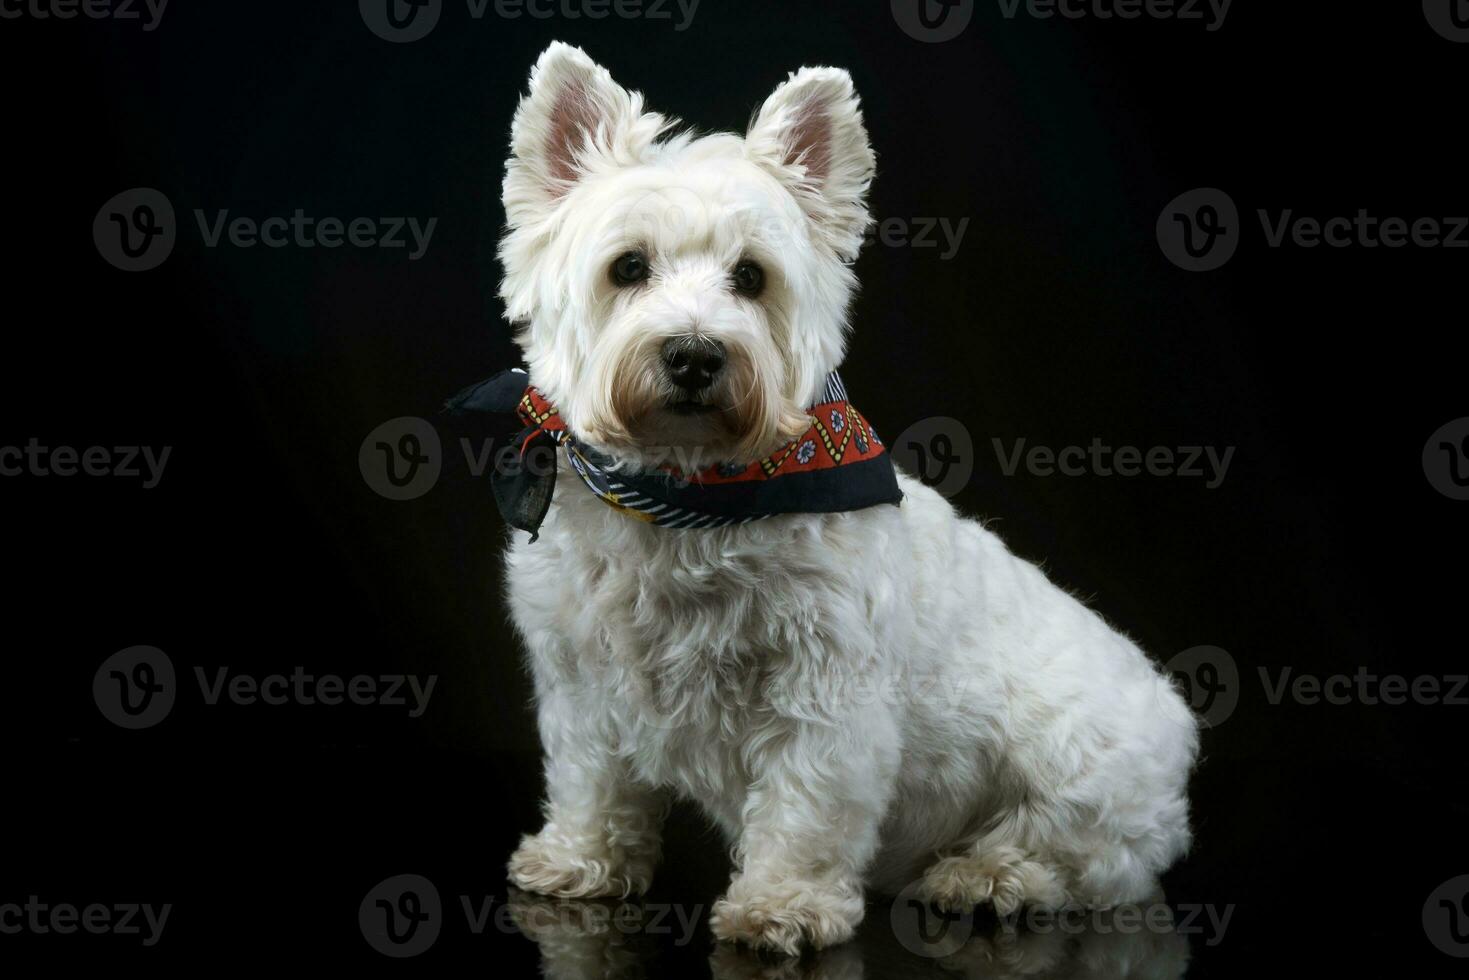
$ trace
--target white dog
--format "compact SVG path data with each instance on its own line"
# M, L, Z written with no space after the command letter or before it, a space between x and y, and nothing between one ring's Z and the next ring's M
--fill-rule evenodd
M569 438L539 541L516 540L508 554L508 597L532 665L548 787L544 829L524 839L508 865L515 885L562 898L638 894L650 886L670 793L697 801L730 839L736 871L710 922L717 937L792 952L846 941L864 914L864 885L891 895L907 889L944 909L1141 901L1189 843L1187 780L1198 750L1195 718L1169 682L1133 643L921 483L900 474L902 501L820 513L789 513L723 526L663 527L585 486L584 462L594 450L616 475L773 458L816 422L806 409L831 397L828 377L843 360L854 258L870 220L864 203L875 164L850 76L837 68L802 68L773 92L744 136L679 134L578 49L556 43L541 56L515 117L504 189L503 294L535 388L559 410Z

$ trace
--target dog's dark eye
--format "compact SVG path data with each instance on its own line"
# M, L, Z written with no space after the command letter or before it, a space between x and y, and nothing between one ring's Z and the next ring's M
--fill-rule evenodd
M649 266L646 258L641 252L629 252L616 259L611 268L611 274L614 282L620 286L630 286L647 279L649 272Z
M733 280L736 290L748 296L754 296L759 294L763 286L764 280L764 272L760 265L752 261L747 260L742 262L734 269Z

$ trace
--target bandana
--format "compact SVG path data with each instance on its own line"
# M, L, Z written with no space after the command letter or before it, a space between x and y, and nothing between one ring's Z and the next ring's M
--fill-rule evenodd
M723 463L688 476L671 467L644 473L619 473L609 458L574 439L556 408L528 380L527 373L517 368L468 387L447 402L446 413L459 420L484 415L516 415L525 427L496 456L491 483L497 505L508 524L530 532L534 541L548 511L554 489L559 447L584 485L603 502L634 519L669 529L711 529L759 520L779 514L846 512L883 504L897 504L902 498L890 456L866 419L851 405L840 377L834 371L826 381L823 400L807 409L811 425L801 436L766 457L749 462Z

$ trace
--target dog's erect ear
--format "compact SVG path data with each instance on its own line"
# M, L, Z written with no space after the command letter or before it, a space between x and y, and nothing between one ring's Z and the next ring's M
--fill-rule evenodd
M865 200L874 173L875 161L852 80L846 71L828 67L802 68L776 89L760 109L747 134L746 147L751 159L775 173L799 200L824 240L844 259L854 259L869 221Z
M546 212L585 175L603 168L633 164L667 125L660 115L642 112L643 98L639 93L629 93L579 48L555 41L541 56L530 74L529 93L521 99L512 127L512 148L503 190L508 216L513 227Z

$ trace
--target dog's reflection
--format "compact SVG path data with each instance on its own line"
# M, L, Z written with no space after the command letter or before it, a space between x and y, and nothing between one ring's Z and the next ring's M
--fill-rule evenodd
M1190 949L1161 902L1140 908L998 922L992 917L938 917L934 912L902 899L890 906L874 905L855 941L793 959L728 944L716 945L708 961L713 980L1003 980L1178 980L1186 975ZM543 975L550 980L635 980L650 974L650 964L670 946L702 946L712 942L704 921L706 907L637 902L555 900L512 891L509 904L515 925L540 947Z

